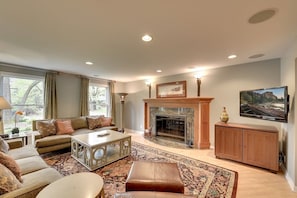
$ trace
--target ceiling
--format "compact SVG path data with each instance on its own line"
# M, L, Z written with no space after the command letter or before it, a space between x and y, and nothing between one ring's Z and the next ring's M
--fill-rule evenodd
M243 0L149 0L46 0L0 0L0 62L58 71L124 82L132 81L190 72L201 69L227 66L281 57L291 44L297 37L297 0L259 0L255 1ZM256 24L249 24L248 20L253 14L269 8L277 9L275 16L264 22ZM146 43L140 39L145 34L150 34L153 38L152 42ZM252 59L248 57L257 54L264 54L263 57ZM236 54L237 58L231 60L227 58L231 54ZM85 61L92 61L94 65L86 65ZM156 73L156 69L161 69L163 73Z

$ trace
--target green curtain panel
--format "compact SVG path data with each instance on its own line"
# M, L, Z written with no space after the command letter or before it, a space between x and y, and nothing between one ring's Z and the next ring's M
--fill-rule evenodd
M88 97L89 89L89 80L90 79L82 77L84 78L81 78L81 86L80 103L80 115L83 116L88 116L89 114L89 106L88 101L89 95Z
M111 118L112 116L113 123L116 123L116 119L115 106L115 98L114 87L114 83L115 82L111 81L109 83L108 81L110 99L110 110L109 114Z
M45 106L44 111L44 115L45 119L50 119L57 118L57 102L56 83L56 73L51 73L47 72L45 76L45 80L44 97L44 104Z

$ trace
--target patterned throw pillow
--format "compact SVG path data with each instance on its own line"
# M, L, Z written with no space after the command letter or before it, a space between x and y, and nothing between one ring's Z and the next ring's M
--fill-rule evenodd
M55 120L49 120L45 121L37 121L36 125L38 130L42 137L50 136L51 135L55 135L56 133L56 127L54 121Z
M0 138L0 151L4 153L8 153L9 147L8 143L1 137Z
M17 189L21 187L22 185L17 179L13 173L7 168L4 165L0 164L0 195L10 192Z
M96 128L101 126L101 117L95 117L97 118L93 117L87 117L88 127L88 128L92 130Z
M57 131L57 135L66 134L70 134L74 132L74 128L73 130L71 123L71 120L56 120Z
M110 117L101 117L101 127L108 126L110 126L112 121L112 118Z
M23 181L21 177L21 171L19 166L13 158L12 158L8 155L4 153L0 152L0 163L6 167L14 174L17 179L21 182Z

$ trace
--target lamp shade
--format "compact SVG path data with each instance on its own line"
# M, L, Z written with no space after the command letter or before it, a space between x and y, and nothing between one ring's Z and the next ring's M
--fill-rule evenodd
M11 109L12 107L11 106L3 96L0 96L0 110L5 109Z

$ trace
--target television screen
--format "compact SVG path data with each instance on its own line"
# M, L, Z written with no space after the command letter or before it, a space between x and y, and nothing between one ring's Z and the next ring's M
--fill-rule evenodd
M282 87L277 87L265 89L258 89L252 90L240 91L240 116L262 119L266 120L282 122L287 122L288 108L289 101L288 90L287 85Z

